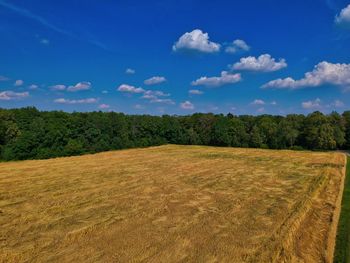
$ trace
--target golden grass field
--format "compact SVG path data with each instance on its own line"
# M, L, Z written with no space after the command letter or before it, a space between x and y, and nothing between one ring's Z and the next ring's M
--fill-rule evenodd
M0 262L305 262L330 262L333 247L339 197L342 186L345 155L337 153L305 152L167 145L156 147L108 152L91 155L55 159L0 163Z

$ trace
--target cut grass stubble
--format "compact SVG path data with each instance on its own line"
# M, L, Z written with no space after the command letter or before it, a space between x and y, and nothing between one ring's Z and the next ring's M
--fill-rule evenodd
M337 153L302 152L167 145L165 146L109 152L92 155L47 160L0 163L0 262L142 262L275 262L303 260L307 262L327 261L328 241L330 228L341 181L345 155Z

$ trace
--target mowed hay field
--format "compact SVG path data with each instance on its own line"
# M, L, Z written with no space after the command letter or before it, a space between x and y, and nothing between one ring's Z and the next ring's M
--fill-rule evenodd
M158 147L117 151L74 157L42 160L0 163L0 262L305 262L330 262L344 174L345 156L339 153L303 152L167 145Z

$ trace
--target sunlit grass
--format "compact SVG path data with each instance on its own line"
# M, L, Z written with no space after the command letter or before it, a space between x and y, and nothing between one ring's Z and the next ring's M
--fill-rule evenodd
M314 262L325 258L332 216L341 178L341 170L344 163L344 156L338 153L302 152L167 145L166 146L108 152L85 156L32 161L0 163L0 262L176 262L267 262L298 259Z

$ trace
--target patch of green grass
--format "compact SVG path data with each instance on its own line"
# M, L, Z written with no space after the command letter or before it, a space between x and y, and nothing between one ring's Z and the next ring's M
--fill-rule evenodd
M348 157L347 165L346 170L346 175L344 189L342 201L341 213L339 221L336 241L336 245L334 257L334 262L339 263L350 263L350 158Z

